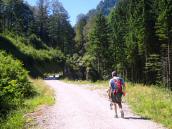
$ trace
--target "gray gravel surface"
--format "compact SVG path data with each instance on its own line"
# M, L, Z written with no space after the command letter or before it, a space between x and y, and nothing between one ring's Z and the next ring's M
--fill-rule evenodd
M114 110L110 110L109 103L108 99L102 95L99 94L96 90L92 91L87 88L71 84L68 84L60 81L54 80L50 81L46 81L46 82L49 86L55 90L55 97L56 101L55 105L48 107L44 108L41 115L37 116L37 118L36 119L41 129L164 129L166 128L161 125L146 119L140 117L133 114L128 106L124 103L123 102L124 107L125 117L124 119L120 118L114 118ZM106 90L103 90L103 93L106 94Z

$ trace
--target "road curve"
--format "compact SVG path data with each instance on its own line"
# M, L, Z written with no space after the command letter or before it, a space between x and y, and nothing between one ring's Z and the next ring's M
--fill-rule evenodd
M110 110L108 101L105 97L101 96L96 92L89 90L88 89L71 84L67 84L63 82L54 80L50 81L46 81L46 82L49 86L55 90L55 97L56 101L55 105L49 107L45 109L44 108L43 114L37 117L37 121L41 129L164 129L166 128L161 125L156 123L149 120L144 119L133 114L130 110L127 105L124 104L125 119L119 118L114 118L114 111Z

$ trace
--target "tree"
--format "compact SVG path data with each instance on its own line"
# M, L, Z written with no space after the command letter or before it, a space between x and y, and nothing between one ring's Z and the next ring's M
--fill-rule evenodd
M163 81L168 87L172 89L171 85L172 83L172 71L171 67L172 63L172 41L171 43L172 37L172 22L171 24L172 18L172 9L171 4L172 6L172 1L168 0L159 0L158 3L158 14L159 14L157 18L156 27L156 32L158 36L160 41L161 41L162 53L163 71Z
M57 0L53 0L51 3L51 10L49 10L53 13L49 16L48 29L48 31L51 44L51 46L55 47L59 47L65 54L65 55L74 53L73 52L73 50L74 42L73 44L74 33L73 29L69 22L68 18L68 13L64 8L62 4Z
M126 18L127 14L126 12L126 8L125 8L127 4L123 1L122 1L118 3L116 8L113 9L108 17L108 19L111 29L111 39L112 41L111 48L113 52L111 55L112 55L114 64L113 63L113 68L116 70L118 70L118 72L124 75L125 67L126 63L126 59L125 52L126 54L125 47L126 49L125 41L126 27Z
M4 9L3 11L4 5L2 0L0 0L0 32L4 31L3 30L3 14L4 12L3 13Z
M24 1L20 0L10 0L8 1L2 2L1 0L0 5L0 11L1 15L0 20L0 25L2 29L0 30L5 31L7 31L6 30L15 32L19 34L21 34L21 32L25 34L27 34L29 30L30 24L33 20L33 14L28 5L22 2Z
M86 25L87 21L87 17L85 15L81 14L79 15L78 15L77 19L78 19L76 24L75 27L75 31L76 35L75 36L76 47L76 51L80 52L78 53L82 55L83 55L85 51L86 39L85 35L84 34L84 28Z
M98 14L96 18L96 22L93 31L90 33L89 38L89 42L87 50L88 54L94 57L95 61L93 68L99 73L100 77L104 79L108 77L110 71L109 70L111 69L111 65L109 60L111 59L110 57L110 53L109 49L110 45L110 40L109 27L106 19L101 13L99 14Z
M18 33L22 32L26 34L29 32L29 28L31 27L31 24L34 19L33 13L27 4L25 4L21 1L18 1L15 5L14 9L14 13L16 21L17 22L13 24L15 24L15 29L16 33Z
M37 10L36 15L36 19L38 27L38 34L41 38L43 41L47 41L48 37L47 38L48 33L47 32L48 16L48 9L49 5L48 0L38 0L37 3L37 7L36 12Z

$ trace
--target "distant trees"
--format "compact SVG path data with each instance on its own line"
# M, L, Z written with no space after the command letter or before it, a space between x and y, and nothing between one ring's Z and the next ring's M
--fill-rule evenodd
M164 84L171 88L172 90L172 21L171 23L172 19L172 1L168 0L167 1L163 0L159 0L156 7L158 8L157 11L157 16L156 29L156 33L159 39L159 41L161 45L161 53L162 71L162 75Z
M48 38L48 31L47 33L48 29L48 6L49 8L48 4L49 6L48 0L38 0L37 3L37 7L35 11L36 11L36 17L35 17L37 24L37 30L38 34L43 41L49 41L47 40Z
M20 35L25 35L23 36L30 37L28 36L34 34L38 37L44 42L41 43L46 43L47 45L55 48L59 48L66 54L72 54L74 43L74 31L68 19L68 14L61 3L57 0L37 0L37 5L33 7L32 7L25 3L21 0L12 0L4 1L0 0L0 31L2 32L6 32L8 31L13 32Z
M28 5L24 4L23 1L19 0L14 0L16 1L10 0L8 1L4 1L6 2L0 1L0 11L1 15L0 22L1 32L6 31L12 31L18 33L18 32L22 32L26 34L28 31L28 29L32 20L33 20L33 14Z
M166 6L172 4L172 3L168 2L167 3L163 0L158 2L149 0L145 1L141 0L131 0L127 1L125 0L121 0L112 11L110 15L108 16L112 30L113 43L115 47L119 47L122 51L123 49L125 57L121 58L120 56L121 54L114 56L115 60L119 63L123 64L122 61L124 61L126 65L123 65L126 73L126 77L130 80L136 82L153 83L153 84L161 82L166 85L171 86L169 83L171 79L171 76L169 76L171 64L171 53L169 52L171 48L168 42L171 40L168 31L169 33L171 23L170 15L171 14L170 9L171 6ZM118 44L123 44L120 48ZM166 43L166 49L163 47ZM163 72L167 70L169 72ZM117 50L114 52L118 53ZM119 38L121 40L116 40ZM167 81L162 81L165 79ZM123 60L116 59L118 58Z
M127 64L126 59L126 48L125 37L127 29L126 19L127 17L127 2L120 2L122 3L118 3L115 9L113 9L109 15L108 19L109 25L111 29L111 39L110 39L112 42L111 46L111 50L113 51L111 56L113 57L113 65L112 69L113 67L116 71L118 68L118 71L122 74L124 74L126 65Z
M98 10L91 10L86 16L82 25L82 20L78 21L76 25L76 35L75 39L77 43L84 41L85 47L85 52L82 57L82 62L85 68L87 74L90 68L94 71L95 75L97 74L97 79L105 76L113 70L117 70L120 74L124 76L129 80L133 82L141 82L147 84L161 84L172 88L171 86L172 72L171 68L172 62L172 49L171 36L172 20L171 18L172 10L171 6L172 4L170 0L165 1L165 0L156 1L146 0L148 1L140 0L120 0L115 3L114 7L111 11L109 15L106 17L99 15ZM103 4L108 3L108 0L100 3L99 6L103 7ZM107 22L105 19L108 19L108 24Z
M75 34L76 32L75 41L76 43L75 48L76 50L74 51L79 51L79 54L83 55L85 52L86 38L85 34L84 36L85 32L84 34L84 28L87 22L87 17L85 15L81 14L79 15L78 15L77 19L77 23L75 27Z
M93 67L98 73L100 75L100 79L103 79L108 78L109 70L112 66L111 61L111 57L110 40L110 32L108 24L106 19L101 13L97 15L94 28L90 33L89 37L88 46L86 49L87 53L92 57L94 58L94 59L92 63L93 65L94 63Z
M72 27L69 22L68 17L69 19L68 14L67 12L62 5L58 0L53 0L52 2L51 0L50 6L51 10L49 11L51 12L49 16L48 23L48 29L49 39L52 46L53 47L58 47L66 54L64 55L71 54L72 54L74 45L74 31Z
M37 0L37 4L35 6L31 6L26 3L22 0L0 0L0 33L5 33L2 35L9 35L17 41L13 42L21 42L26 45L31 49L35 49L30 51L30 55L35 54L40 55L38 54L40 51L41 55L45 50L43 57L36 59L31 60L31 59L24 56L23 58L27 58L28 59L24 59L24 64L32 70L31 66L41 64L40 62L44 62L44 56L47 61L45 61L58 66L59 63L63 64L66 62L58 55L72 56L74 49L74 38L75 32L70 23L67 11L66 11L61 3L57 0ZM60 68L62 72L65 65ZM49 50L52 50L52 55L51 52L45 52ZM35 52L37 49L39 52ZM62 51L62 55L57 53L61 53ZM39 70L35 71L38 72L39 74ZM53 55L56 53L58 54ZM54 56L53 58L50 57Z

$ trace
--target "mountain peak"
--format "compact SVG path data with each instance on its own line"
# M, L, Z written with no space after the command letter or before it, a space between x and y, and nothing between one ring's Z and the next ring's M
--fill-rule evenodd
M96 10L99 11L101 11L106 17L110 12L110 11L116 4L117 0L101 0L99 4L97 6Z

